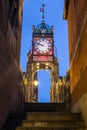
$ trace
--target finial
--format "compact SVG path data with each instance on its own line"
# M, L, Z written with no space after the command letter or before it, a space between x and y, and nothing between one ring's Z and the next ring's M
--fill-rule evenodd
M42 12L42 22L44 22L45 17L44 12L45 14L44 7L45 9L45 4L43 2L41 9L40 7L40 12Z

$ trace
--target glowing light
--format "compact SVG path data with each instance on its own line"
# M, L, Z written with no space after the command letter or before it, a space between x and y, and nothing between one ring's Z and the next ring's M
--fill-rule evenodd
M34 80L34 85L37 86L38 85L38 81L36 80Z
M37 63L37 69L39 69L39 63Z
M48 66L48 63L46 63L46 66Z
M28 83L28 81L25 77L24 82L24 84L27 85Z
M48 69L48 66L46 66L46 69Z
M37 66L39 66L39 63L37 63Z

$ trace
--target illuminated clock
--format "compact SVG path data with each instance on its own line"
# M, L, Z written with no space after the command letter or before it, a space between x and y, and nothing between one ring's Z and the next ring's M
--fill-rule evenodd
M52 45L51 45L50 41L45 38L41 38L37 40L35 44L35 48L37 52L43 53L47 53L48 52L52 49Z

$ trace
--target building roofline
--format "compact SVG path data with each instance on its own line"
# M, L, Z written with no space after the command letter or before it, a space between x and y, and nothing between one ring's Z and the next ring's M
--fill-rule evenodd
M66 20L67 20L68 16L68 14L69 4L70 0L65 0L64 3L64 10L63 19Z

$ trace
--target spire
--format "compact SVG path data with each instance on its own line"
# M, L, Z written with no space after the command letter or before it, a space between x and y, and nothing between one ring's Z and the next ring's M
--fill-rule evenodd
M42 7L40 8L40 12L42 12L42 24L44 21L45 17L44 13L45 13L44 7L45 9L45 4L42 4Z
M45 15L44 14L46 13L44 7L45 9L45 4L42 4L42 8L41 6L40 11L42 14L42 22L36 26L34 24L32 27L33 32L36 33L43 33L41 34L53 33L54 29L54 26L48 26L50 25L46 24L44 18L45 20Z

